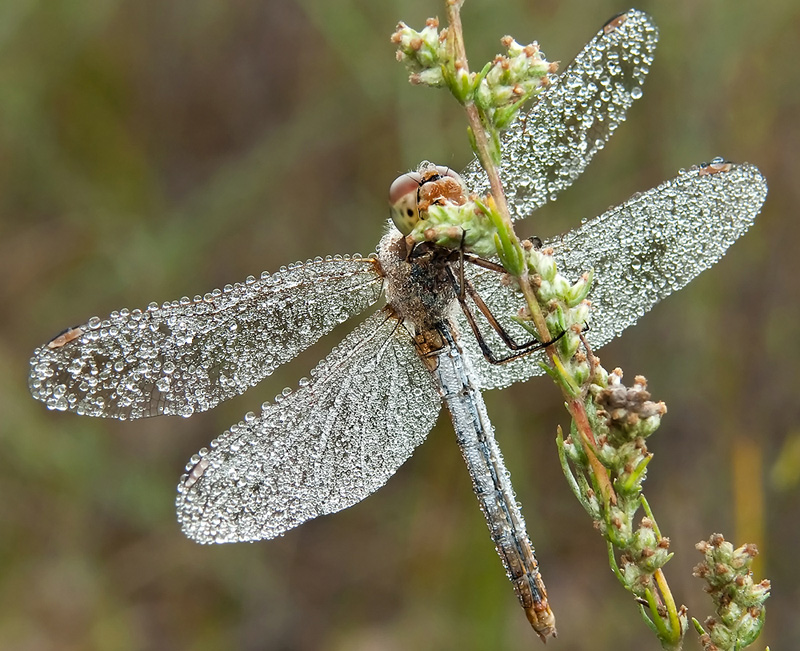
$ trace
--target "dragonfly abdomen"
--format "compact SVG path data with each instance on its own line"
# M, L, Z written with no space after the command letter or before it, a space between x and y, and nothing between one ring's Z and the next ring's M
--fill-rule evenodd
M473 489L478 499L497 550L520 602L533 628L544 639L555 634L555 620L547 599L546 589L538 569L538 563L510 482L510 477L495 439L480 391L472 377L472 370L454 338L448 324L442 322L438 328L446 345L436 357L437 363L432 370L441 396L446 403L452 419L458 443L472 479Z

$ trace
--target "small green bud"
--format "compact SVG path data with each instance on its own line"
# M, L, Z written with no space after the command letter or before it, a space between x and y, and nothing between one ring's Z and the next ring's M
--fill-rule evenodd
M552 281L552 290L551 288L552 297L557 299L566 303L566 298L569 294L570 286L566 278L560 274L556 274L555 278Z
M475 95L477 103L487 117L494 129L504 130L516 117L523 104L549 84L549 74L558 67L542 58L537 42L523 47L508 35L501 40L508 54L496 56L488 70L484 69L478 79L478 88Z
M706 581L708 588L716 607L716 618L710 618L705 622L710 640L720 648L743 648L753 642L759 635L765 618L764 601L769 597L770 583L767 579L755 585L750 568L757 551L755 544L744 545L736 549L719 534L713 534L708 541L702 541L695 546L704 556L704 561L695 567L693 575Z
M441 204L433 204L425 211L424 216L415 226L410 234L415 242L432 242L450 249L458 249L463 244L466 250L483 257L491 257L496 255L494 240L495 228L475 202L469 201L461 205L448 202Z
M397 45L396 58L405 65L409 71L411 83L426 85L434 87L441 87L445 85L443 69L448 57L446 43L446 36L447 30L438 31L438 18L429 18L426 22L426 27L421 31L416 31L401 21L390 40Z
M572 369L573 376L576 384L582 386L588 382L590 377L591 368L585 356L579 360L576 356L573 360Z
M531 248L528 252L528 263L529 269L540 276L542 280L550 282L555 278L557 271L557 267L554 258L544 251Z
M590 308L590 304L586 301L582 301L577 307L573 309L573 319L575 323L581 324L585 324L589 316Z
M409 79L412 84L417 85L423 85L433 87L441 87L446 84L442 68L440 67L432 67L424 69L419 72L410 74Z
M733 649L736 641L735 633L723 624L711 618L705 622L712 642L718 647L722 649Z
M741 618L738 622L736 631L739 648L743 648L753 643L759 636L764 624L766 612L764 608L751 608Z
M593 274L593 269L587 273L584 273L579 280L568 289L565 296L565 301L569 307L575 307L584 301L587 297L592 286Z
M758 551L756 545L751 544L746 544L734 550L731 555L731 565L737 569L749 569L753 560L757 555Z

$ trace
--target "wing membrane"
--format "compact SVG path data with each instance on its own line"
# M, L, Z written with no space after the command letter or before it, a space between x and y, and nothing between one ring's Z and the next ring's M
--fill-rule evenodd
M652 62L658 35L656 27L645 12L632 10L611 21L589 42L570 65L540 96L528 114L520 117L503 136L502 157L500 170L512 217L516 219L524 218L572 184L625 118L627 110L641 94L641 86ZM461 174L468 188L480 195L489 191L488 181L476 159Z
M687 284L697 275L717 262L733 242L746 232L759 212L767 193L766 181L754 165L731 165L729 170L705 175L696 167L647 192L638 195L576 229L544 244L553 248L559 271L572 281L588 270L594 269L594 283L589 296L592 304L587 339L594 348L599 348L633 324L659 301ZM485 361L472 337L464 337L462 344L469 352L483 389L501 387L543 373L538 364L545 356L536 353L502 366L492 365ZM523 341L528 338L510 319L523 305L521 297L513 287L501 283L494 273L482 269L474 273L473 283L494 314ZM503 344L490 332L486 338L497 351ZM459 317L461 330L468 331L463 317Z
M203 451L190 462L178 488L177 513L185 535L201 543L249 541L275 537L307 520L351 506L381 487L424 439L436 419L441 404L432 377L418 355L408 332L398 321L380 310L341 342L312 374L312 382L274 404L265 404L260 415L248 417L218 438L208 451Z
M33 395L53 409L73 411L85 415L126 419L168 414L188 415L208 409L252 387L340 323L374 303L381 293L382 278L376 258L336 256L294 265L205 295L159 305L153 304L145 311L116 311L105 320L93 319L36 350L31 360L29 383Z

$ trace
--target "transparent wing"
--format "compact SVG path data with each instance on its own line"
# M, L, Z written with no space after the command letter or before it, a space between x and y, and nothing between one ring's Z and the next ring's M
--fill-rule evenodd
M656 28L647 14L635 9L614 18L593 38L560 76L541 94L529 113L520 117L503 136L501 175L513 219L524 218L573 183L625 118L627 110L642 93L641 87L651 65L658 36ZM468 189L483 195L489 191L488 181L476 159L460 174Z
M126 419L168 414L187 416L210 408L250 388L350 316L361 312L379 298L383 281L376 258L336 256L295 265L211 292L203 297L150 305L146 310L122 310L101 321L97 316L35 350L30 363L29 385L33 396L53 409L93 416Z
M342 341L314 371L310 383L301 382L301 388L273 404L265 404L257 417L251 414L212 443L210 451L204 450L191 460L178 488L177 511L185 535L201 543L249 541L275 537L307 520L354 505L382 486L425 438L436 419L441 404L431 375L418 355L408 331L384 311L379 311Z
M636 195L620 206L545 244L553 248L559 271L572 282L589 269L594 269L594 281L589 297L592 303L587 339L594 348L599 348L633 324L659 301L687 284L697 275L717 262L733 242L746 232L759 212L767 193L766 181L755 166L729 164L729 171L706 174L707 168L693 168L649 191ZM505 365L490 365L481 355L474 338L465 336L461 344L469 353L483 389L501 387L543 373L538 365L544 355L535 353ZM500 283L497 274L480 269L474 273L473 283L494 314L522 341L529 338L509 319L524 303L513 287ZM501 342L491 333L486 336L494 350L503 350ZM460 316L459 329L469 332L464 319Z

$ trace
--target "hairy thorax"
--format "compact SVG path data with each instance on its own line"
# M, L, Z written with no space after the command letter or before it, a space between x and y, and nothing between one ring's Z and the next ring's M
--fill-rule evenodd
M405 238L394 228L381 239L378 249L379 260L385 274L387 302L400 319L415 326L418 332L432 330L436 324L449 319L457 304L455 290L448 271L450 251L428 244L417 245L409 255Z

